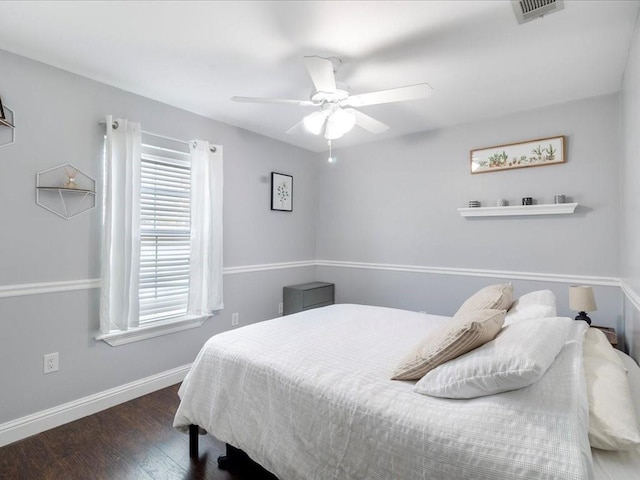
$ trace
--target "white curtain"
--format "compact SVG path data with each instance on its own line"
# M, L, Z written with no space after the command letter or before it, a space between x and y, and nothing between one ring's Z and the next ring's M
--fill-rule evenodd
M190 280L188 307L188 314L198 315L207 314L223 308L223 237L222 232L223 210L223 163L222 146L210 144L206 141L197 140L190 143L191 163L191 247Z
M109 114L106 118L106 131L105 168L103 178L103 228L102 251L102 282L100 312L100 330L104 334L118 330L124 331L138 326L139 310L139 297L138 293L140 246L140 183L141 133L140 124L123 119L114 119Z

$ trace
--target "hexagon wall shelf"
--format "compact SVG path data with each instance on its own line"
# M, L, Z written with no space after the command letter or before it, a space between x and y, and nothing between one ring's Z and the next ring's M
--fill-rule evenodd
M36 181L36 201L38 205L65 219L69 219L95 207L95 180L82 172L71 164L67 163L38 173Z
M5 113L6 118L0 121L0 147L7 146L15 143L15 114L13 110L5 105L3 105L3 109Z

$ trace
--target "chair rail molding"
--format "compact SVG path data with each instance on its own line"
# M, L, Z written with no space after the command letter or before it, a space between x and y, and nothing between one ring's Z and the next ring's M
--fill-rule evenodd
M222 270L224 275L230 275L275 270L293 268L312 267L316 266L316 260L305 260L307 261L286 262L280 263L266 264L250 265L246 266L226 267Z
M100 288L101 279L84 279L82 280L56 281L24 284L8 285L0 286L0 298L15 297L29 295L64 292L68 291L92 289Z
M14 297L79 290L98 289L101 285L101 278L89 279L43 282L0 286L0 298ZM316 266L316 260L304 260L306 261L287 262L229 267L223 269L223 275L231 275L295 268L312 267Z
M559 283L580 283L603 286L622 287L620 278L615 277L593 276L498 270L424 266L418 265L388 264L344 261L320 260L304 260L306 261L287 262L229 267L224 268L223 275L233 275L294 268L315 267L330 267L381 270L432 274L483 277L541 281ZM100 288L101 279L90 279L33 283L0 286L0 298L14 297ZM634 295L639 302L638 295L627 286L623 290L627 296ZM640 310L639 303L635 306Z
M630 285L622 278L620 281L620 286L623 293L630 302L636 309L636 310L640 311L640 295L632 289Z
M413 265L383 264L359 262L316 260L317 266L348 268L382 270L447 275L467 276L497 278L524 280L543 281L557 283L580 283L603 286L620 287L620 279L616 277L592 276L530 272L464 268L450 267L440 267Z

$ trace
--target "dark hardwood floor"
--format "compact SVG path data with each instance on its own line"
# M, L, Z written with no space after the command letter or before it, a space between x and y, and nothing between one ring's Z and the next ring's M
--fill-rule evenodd
M0 479L5 480L121 480L186 480L190 479L207 480L259 480L276 478L263 471L259 472L255 469L230 473L218 469L217 456L224 454L225 446L210 435L200 436L199 460L191 461L188 454L188 435L176 431L172 426L173 416L179 403L176 385L139 398L104 411L0 448Z

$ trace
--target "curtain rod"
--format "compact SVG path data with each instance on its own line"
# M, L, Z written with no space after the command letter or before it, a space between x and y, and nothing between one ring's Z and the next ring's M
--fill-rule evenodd
M191 145L192 142L187 141L167 136L147 131L142 130L141 133L152 136L175 142L180 143L187 145ZM112 121L112 129L116 129L120 126L117 121ZM214 146L210 146L210 151L214 154L218 149ZM98 123L101 125L106 125L106 121L103 120Z

